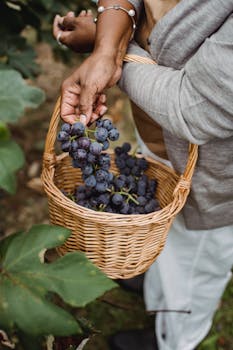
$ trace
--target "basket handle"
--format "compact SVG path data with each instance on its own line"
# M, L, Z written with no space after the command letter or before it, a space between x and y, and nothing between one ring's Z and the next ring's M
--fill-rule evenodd
M52 115L47 134L46 138L44 155L43 156L43 165L46 167L50 167L56 163L55 144L58 126L60 119L60 111L61 97L59 97L57 101ZM174 195L180 191L184 189L189 191L191 181L194 171L198 155L198 146L190 143L189 148L189 154L188 159L184 173L180 176L180 180L177 185L174 191ZM129 62L135 62L147 64L156 64L156 62L151 59L147 57L142 57L137 55L127 54L124 59L124 61Z

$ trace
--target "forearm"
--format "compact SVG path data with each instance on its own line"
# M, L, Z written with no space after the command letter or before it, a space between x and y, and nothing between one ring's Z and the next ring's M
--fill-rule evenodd
M133 32L133 22L129 15L125 11L121 10L109 9L111 10L106 10L98 15L97 25L96 30L96 37L95 41L94 52L99 52L116 57L121 61L122 61L126 51L130 39ZM119 5L128 11L134 8L132 4L128 1L124 0L100 0L97 6L109 7L115 5ZM136 20L137 15L133 18Z

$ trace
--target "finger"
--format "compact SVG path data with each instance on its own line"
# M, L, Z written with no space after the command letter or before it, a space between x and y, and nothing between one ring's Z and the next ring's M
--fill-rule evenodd
M66 31L67 30L72 30L74 29L76 24L76 20L75 17L71 16L65 16L63 20L63 23L62 24Z
M71 17L75 17L75 13L73 11L69 11L66 16Z
M71 41L71 36L73 32L71 31L63 31L65 32L60 31L59 38L59 40L62 44L67 45L70 47L69 45Z
M101 94L98 99L98 103L104 103L102 104L106 103L107 98L105 94Z
M95 108L94 112L96 115L97 113L97 115L102 117L107 111L108 110L107 106L103 105L99 105Z
M118 67L112 77L108 83L107 87L110 88L116 84L119 80L121 76L122 72L122 68L120 67Z
M98 114L94 113L92 113L90 120L90 122L88 124L90 125L91 124L100 118L100 116Z
M94 87L85 86L84 88L83 86L81 90L79 104L80 112L87 117L87 124L90 120L91 116L93 112L93 106L96 101L96 91L92 88Z
M79 104L79 98L80 88L77 84L71 83L66 81L63 85L62 88L61 112L61 118L67 122L71 123L72 124L77 121L79 113L77 115L76 108Z
M75 110L76 115L80 115L80 111L79 107L76 107Z
M61 15L56 15L54 19L53 26L53 34L56 39L58 35L58 34L61 30L61 28L63 21L63 17L59 16Z
M88 9L86 15L89 16L93 16L93 13L91 9Z
M82 17L86 16L86 10L83 10L79 13L78 17Z

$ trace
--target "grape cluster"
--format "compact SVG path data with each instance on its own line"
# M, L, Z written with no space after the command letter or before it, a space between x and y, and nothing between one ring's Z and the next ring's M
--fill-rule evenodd
M87 129L80 121L72 125L65 123L63 124L57 138L61 143L61 149L65 152L69 152L74 167L81 169L84 184L77 187L75 191L71 196L76 203L89 209L113 213L130 214L143 214L153 212L160 209L158 202L154 197L157 184L156 180L151 180L143 173L148 167L148 161L144 158L139 158L134 155L129 154L131 148L130 144L125 142L121 147L115 147L115 161L119 171L119 175L115 175L110 171L111 161L110 155L104 152L109 148L110 141L116 141L119 137L119 132L113 125L110 119L101 119L96 122L94 129Z

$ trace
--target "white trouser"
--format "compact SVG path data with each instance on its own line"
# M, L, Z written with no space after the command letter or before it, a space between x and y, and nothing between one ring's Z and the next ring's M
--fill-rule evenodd
M164 249L158 258L145 275L144 294L146 309L150 311L165 309L170 310L191 310L190 314L171 312L158 312L156 318L156 333L158 342L159 350L193 350L203 339L207 335L212 323L213 317L225 288L231 277L231 269L233 262L233 226L229 226L210 230L189 230L185 227L182 212L176 218L169 232L166 244ZM139 138L142 154L154 156L146 147Z

